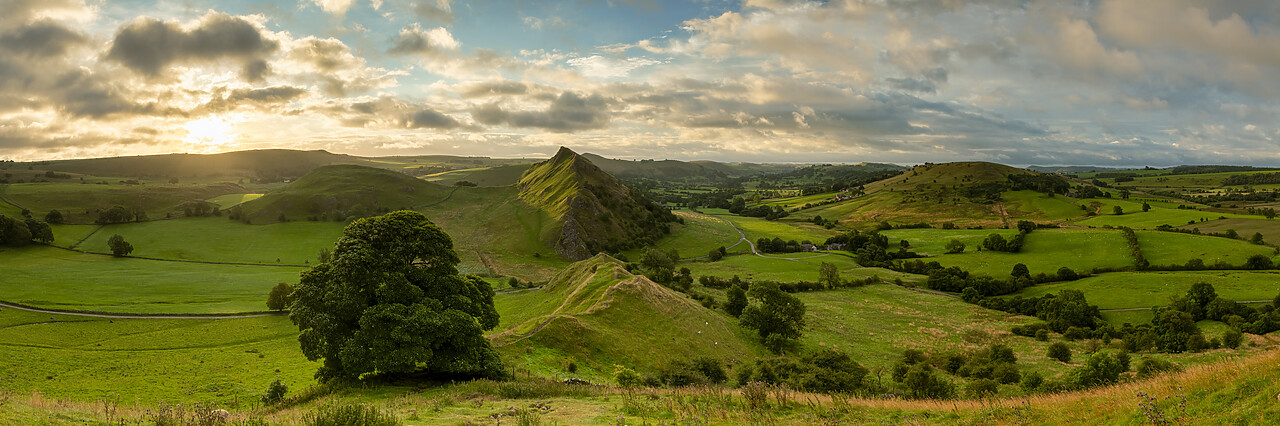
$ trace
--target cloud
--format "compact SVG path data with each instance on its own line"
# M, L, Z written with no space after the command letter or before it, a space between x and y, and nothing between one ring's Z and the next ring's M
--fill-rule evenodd
M351 68L359 65L364 61L355 57L344 43L334 38L318 38L311 35L294 41L290 47L287 56L293 60L312 65L321 71L332 71Z
M440 27L428 30L424 30L419 24L413 23L400 31L399 36L394 42L388 53L399 55L412 55L437 56L444 51L456 51L461 44L455 40L447 29Z
M522 17L522 21L531 29L536 30L540 30L546 27L562 28L568 25L566 21L562 18L557 16L553 16L549 18L544 19L530 16Z
M279 43L265 36L259 25L244 18L211 11L192 26L185 28L176 23L149 18L140 18L121 28L116 34L106 57L150 78L160 77L172 64L217 64L227 60L241 66L241 76L248 81L261 81L268 71L267 58L279 49Z
M197 108L195 112L202 114L224 112L236 109L241 106L252 106L257 107L264 112L273 112L270 108L276 105L285 104L301 97L307 93L307 89L291 86L274 86L263 88L240 88L229 90L222 86L214 90L210 101Z
M0 48L18 55L33 57L53 57L62 56L74 47L88 43L88 38L53 21L45 19L0 33Z
M609 124L612 116L607 100L597 94L585 96L566 91L553 99L545 110L507 110L496 104L483 105L472 109L471 115L477 122L487 125L505 125L518 128L538 128L557 133L568 133L585 130L606 128Z
M85 5L82 0L6 0L0 3L0 28L12 27L44 18L60 18L68 16L82 16L91 14L91 9Z
M383 96L378 98L345 103L335 103L318 111L337 119L344 127L404 129L428 129L447 130L465 127L460 121L429 106L409 103L389 96Z
M1136 52L1108 47L1102 44L1092 26L1085 20L1060 16L1052 20L1052 27L1055 34L1050 40L1046 40L1045 51L1052 60L1077 77L1089 81L1095 81L1104 77L1116 77L1135 79L1143 75L1144 67Z
M461 88L460 95L464 98L471 98L491 96L518 95L525 94L528 90L528 85L522 82L516 81L504 80L489 82L477 83Z
M566 61L567 64L578 69L585 77L599 79L620 78L627 77L631 71L644 67L662 63L659 61L643 58L632 57L620 59L613 59L597 55L573 58Z
M341 16L345 14L348 9L353 5L354 0L309 0L318 6L323 10L332 14Z
M452 0L417 0L417 3L411 4L411 10L421 18L437 21L446 24L451 24L455 16L452 10Z

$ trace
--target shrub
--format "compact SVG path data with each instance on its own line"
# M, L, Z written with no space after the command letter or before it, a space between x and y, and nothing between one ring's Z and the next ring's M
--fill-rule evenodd
M1038 372L1033 371L1023 375L1020 385L1023 389L1029 392L1039 389L1042 384L1043 384L1044 380L1043 376Z
M629 389L637 388L643 385L643 378L633 370L629 368L621 366L615 366L614 378L618 385L624 388Z
M284 398L288 391L287 385L282 380L277 378L267 386L265 393L261 396L261 400L264 405L274 405L280 403Z
M1083 366L1073 371L1073 376L1080 387L1089 387L1113 383L1117 381L1120 373L1124 371L1120 362L1115 358L1103 352L1099 352L1091 355L1085 362Z
M269 310L283 310L289 308L293 301L292 299L293 287L287 283L281 282L274 286L269 293L266 304Z
M1058 360L1064 363L1069 363L1071 359L1071 352L1065 343L1055 342L1048 347L1047 354L1049 358Z
M966 387L965 391L968 396L975 398L983 398L997 394L998 386L995 380L987 379L980 379L970 382Z
M1040 329L1035 332L1035 338L1037 341L1046 342L1049 340L1049 333L1047 329Z
M1222 342L1223 346L1232 349L1236 349L1242 343L1243 335L1239 330L1233 328L1227 331L1222 337Z
M1172 362L1158 358L1150 357L1143 357L1137 368L1137 378L1147 378L1165 372L1171 372L1180 371L1181 369L1178 365Z
M953 384L946 379L938 377L927 364L916 364L908 369L904 377L903 382L907 387L911 395L916 398L945 399L953 397L955 393L955 388Z

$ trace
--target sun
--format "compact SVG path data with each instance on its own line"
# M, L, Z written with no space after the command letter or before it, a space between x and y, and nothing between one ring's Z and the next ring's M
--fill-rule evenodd
M213 151L218 150L234 143L237 135L231 131L235 122L219 116L212 116L191 121L182 126L189 134L183 139L188 145L198 151Z

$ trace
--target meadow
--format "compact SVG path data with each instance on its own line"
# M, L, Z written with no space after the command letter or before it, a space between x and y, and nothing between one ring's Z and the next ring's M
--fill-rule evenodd
M1147 213L1141 210L1142 202L1114 199L1088 199L1089 205L1098 206L1098 215L1074 222L1078 225L1096 227L1109 226L1118 227L1122 226L1138 229L1153 229L1161 225L1178 226L1186 225L1190 223L1209 222L1221 218L1259 218L1255 216L1228 213L1208 212L1199 210L1168 208L1153 206ZM1113 208L1117 206L1123 209L1122 215L1114 215Z
M106 209L117 205L129 208L141 208L151 219L162 218L178 209L181 204L230 194L246 192L244 188L233 183L197 184L167 184L155 183L143 185L127 185L115 182L104 185L99 184L51 182L5 186L5 195L10 201L32 211L33 216L43 217L48 211L57 209L63 213L68 223L93 223L97 217L94 209Z
M312 377L317 364L307 361L298 349L296 327L285 317L272 317L237 319L115 319L32 313L7 308L0 311L0 375L6 392L39 393L47 398L66 398L83 401L117 401L124 405L196 402L212 402L220 406L244 409L259 406L258 397L272 380L280 378L298 392L315 383Z
M1212 265L1220 261L1235 266L1243 265L1246 259L1253 255L1262 255L1270 257L1275 255L1275 249L1269 246L1252 244L1246 241L1219 237L1200 236L1171 232L1151 231L1135 231L1144 258L1152 265L1183 265L1191 259L1201 259L1207 265Z
M293 267L220 265L119 258L103 255L78 253L50 247L27 247L0 251L0 269L5 273L5 285L0 286L0 300L50 308L124 312L161 313L202 313L264 311L267 292L279 282L296 283L303 268Z
M110 252L107 241L112 235L120 235L134 247L133 256L199 261L299 265L316 263L320 249L332 249L335 242L341 235L346 222L297 221L260 225L250 225L220 217L203 217L110 225L104 226L77 247L82 250L106 253Z
M1109 273L1074 281L1040 285L1027 288L1018 293L1024 297L1036 297L1069 289L1083 291L1090 304L1096 305L1101 309L1149 308L1168 304L1171 297L1185 294L1193 284L1202 282L1212 284L1220 297L1237 301L1270 301L1280 293L1280 272L1272 271L1253 272L1245 271L1180 271L1176 272L1123 272Z
M1016 253L977 251L980 242L971 245L967 243L965 252L956 254L945 254L928 258L923 261L937 261L945 267L956 266L971 272L999 277L1008 276L1016 263L1025 264L1031 273L1055 273L1060 267L1067 267L1077 272L1085 273L1097 268L1120 268L1131 266L1133 262L1127 242L1121 231L1093 229L1040 229L1027 235L1021 251ZM944 243L950 239L936 239L932 244ZM928 241L926 236L920 241Z

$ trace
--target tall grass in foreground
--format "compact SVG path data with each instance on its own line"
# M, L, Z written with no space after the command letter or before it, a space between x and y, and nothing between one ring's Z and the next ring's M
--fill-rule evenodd
M37 392L21 396L0 390L0 424L161 424L165 425L350 424L386 425L435 423L510 424L648 423L657 424L830 424L851 423L934 424L1280 424L1280 351L1270 351L1256 356L1190 368L1183 372L1083 391L1058 394L960 400L911 400L800 393L783 387L752 383L740 389L707 386L629 391L606 386L571 384L535 378L506 382L481 380L415 390L391 398L379 397L376 390L350 389L336 393L314 392L280 408L262 408L230 413L224 420L214 417L215 407L198 404L182 406L128 406L106 399L90 403L47 398ZM356 401L371 399L379 402L360 404Z

